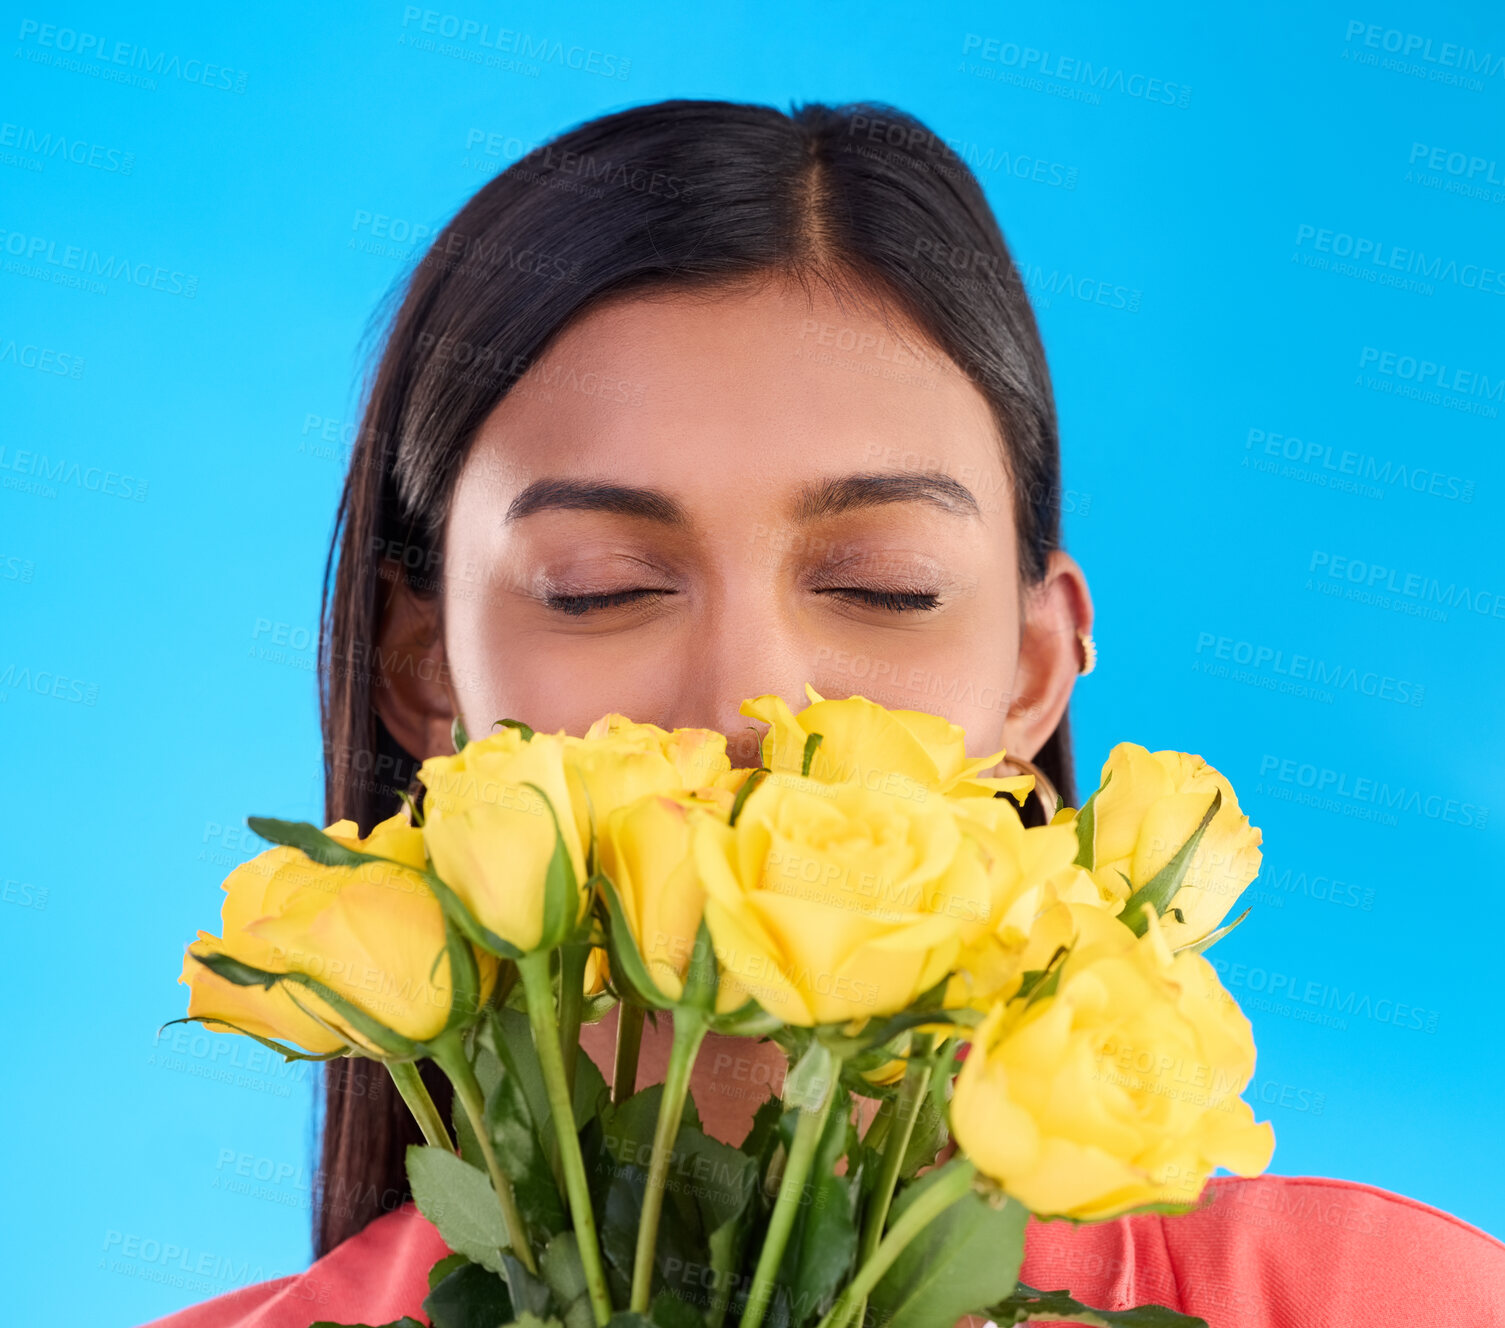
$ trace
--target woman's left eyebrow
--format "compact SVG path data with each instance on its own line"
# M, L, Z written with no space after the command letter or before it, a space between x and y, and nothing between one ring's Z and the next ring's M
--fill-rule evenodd
M791 519L801 525L849 511L903 502L924 502L956 516L979 517L981 510L972 492L957 480L939 471L905 471L897 472L862 472L810 482L798 491L790 506ZM668 527L687 528L693 523L689 513L676 499L661 490L588 479L544 478L532 482L513 499L503 520L509 523L543 510L590 510L645 519Z
M977 518L981 515L977 500L966 486L941 471L900 471L896 472L866 472L831 478L808 485L797 495L791 514L796 523L803 524L851 510L902 502L925 502L954 515Z

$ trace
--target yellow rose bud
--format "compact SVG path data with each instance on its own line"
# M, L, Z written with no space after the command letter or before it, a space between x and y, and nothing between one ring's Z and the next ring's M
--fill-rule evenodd
M436 874L454 891L479 923L503 941L525 953L538 949L543 938L545 880L556 845L556 821L578 889L577 921L583 918L589 903L584 851L576 818L585 814L572 804L565 762L565 735L537 733L528 741L516 728L505 727L487 738L469 743L455 756L428 759L420 766L419 776L425 786L423 838Z
M661 795L650 795L613 811L608 817L601 838L601 871L612 881L632 938L659 992L669 1001L679 1001L703 913L705 893L691 854L691 817L696 814L684 802Z
M862 1071L862 1078L876 1086L891 1086L897 1084L903 1080L909 1064L907 1058L900 1057L892 1059L870 1070Z
M224 938L200 934L188 955L220 952L266 972L305 974L400 1036L421 1042L439 1034L449 1019L452 997L446 934L441 906L420 873L426 865L421 835L400 812L360 840L354 821L336 822L325 833L346 847L395 860L332 868L313 862L295 848L275 847L233 871L225 883ZM221 1019L254 1034L285 1039L319 1055L350 1045L373 1056L381 1053L334 1009L301 983L280 983L270 989L231 984L188 956L180 980L190 985L190 1015ZM479 956L480 998L488 995L496 975L496 960Z
M578 833L583 846L590 843L590 817L593 810L597 834L611 810L650 794L676 795L704 787L711 788L731 770L724 735L707 729L682 728L669 732L655 725L634 722L619 713L610 713L593 723L583 738L564 737L565 759L575 797Z
M1024 951L1039 916L1060 901L1097 902L1097 895L1086 872L1072 864L1079 846L1074 828L1064 824L1025 828L1016 808L1006 799L968 798L954 804L962 827L981 847L991 893L987 923L968 936L946 994L946 1007L986 1008L1016 984Z
M1221 803L1193 855L1180 888L1161 913L1165 936L1173 948L1198 940L1218 927L1243 891L1259 873L1262 831L1251 825L1227 779L1199 757L1175 751L1151 752L1130 742L1115 745L1102 771L1103 784L1093 803L1095 823L1095 858L1093 875L1101 891L1124 898L1152 879L1190 838L1210 806L1214 790L1221 792ZM1170 909L1180 909L1185 921L1177 923Z
M594 947L588 952L583 981L584 994L587 998L599 996L605 992L610 978L609 962L607 952L599 947Z
M1110 913L1093 905L1062 905L1043 917L1025 966L1042 968L1060 942L1075 940L1052 994L997 1004L978 1030L956 1083L950 1118L959 1145L981 1170L1037 1215L1102 1221L1146 1204L1194 1204L1211 1172L1221 1166L1247 1178L1268 1168L1275 1144L1271 1124L1254 1122L1252 1109L1240 1097L1253 1075L1255 1056L1251 1026L1204 957L1186 952L1172 956L1152 910L1142 939Z
M963 833L952 802L899 775L887 792L775 773L766 777L745 801L734 828L713 817L699 818L693 826L693 851L706 892L705 915L721 970L718 1009L733 1010L751 998L784 1023L801 1026L856 1021L900 1011L950 972L966 934L986 921L993 902L977 842Z
M1001 789L1023 800L1034 784L1030 776L982 777L979 772L997 765L1005 750L970 760L965 753L965 730L939 716L917 710L889 709L858 695L842 700L824 700L808 682L805 689L810 702L797 716L777 694L766 694L743 701L739 712L772 725L762 744L763 764L775 772L801 773L805 743L812 732L824 735L811 763L809 777L826 783L856 783L869 789L883 789L893 777L904 776L935 792L957 796L991 796Z

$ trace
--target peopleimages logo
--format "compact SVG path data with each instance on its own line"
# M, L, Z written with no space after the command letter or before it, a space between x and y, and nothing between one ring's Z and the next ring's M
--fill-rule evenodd
M1439 41L1430 36L1408 32L1358 20L1348 20L1344 44L1355 44L1407 59L1413 59L1470 74L1498 76L1505 72L1505 56L1477 50L1455 42Z
M1299 223L1296 237L1297 248L1350 261L1355 265L1369 265L1363 270L1380 269L1387 273L1398 272L1435 282L1444 282L1494 295L1505 296L1505 270L1473 262L1459 263L1456 259L1439 256L1342 231Z
M1387 780L1366 776L1352 777L1348 772L1272 754L1261 756L1259 771L1261 780L1272 779L1279 784L1306 791L1320 798L1345 800L1391 811L1408 812L1468 828L1484 829L1488 821L1488 807L1402 784L1393 786Z
M1505 595L1485 589L1477 590L1451 582L1444 587L1438 578L1328 552L1317 549L1311 556L1308 573L1361 587L1368 591L1400 596L1426 604L1434 604L1467 610L1489 617L1505 619Z

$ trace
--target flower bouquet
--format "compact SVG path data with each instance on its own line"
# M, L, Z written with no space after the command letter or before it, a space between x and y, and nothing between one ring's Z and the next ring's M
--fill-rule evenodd
M1255 1065L1250 1024L1200 952L1225 932L1228 907L1259 870L1259 840L1225 779L1195 756L1119 744L1091 798L1028 829L1019 815L1033 778L984 776L1004 754L968 759L962 729L935 715L806 690L811 703L797 715L773 694L744 701L741 713L769 722L758 769L731 769L720 733L655 727L608 713L580 739L506 720L475 742L456 724L454 754L421 765L422 798L362 837L349 820L326 827L251 817L251 828L276 845L230 874L220 937L201 932L184 957L190 1020L257 1039L290 1059L362 1056L383 1061L428 1141L407 1150L410 1190L451 1251L432 1268L424 1311L433 1327L692 1328L949 1328L968 1313L1005 1325L1043 1317L1117 1326L1201 1323L1158 1306L1109 1313L1018 1283L1028 1214L1076 1222L1192 1208L1215 1167L1253 1176L1269 1165L1274 1134L1240 1098ZM708 1136L688 1089L698 1051L708 1032L777 1042L789 1071L737 1147ZM669 1020L673 1040L665 1082L634 1092L644 1021ZM613 1085L581 1050L580 1028L619 1006ZM436 1110L416 1066L431 1059L454 1085L452 1121Z

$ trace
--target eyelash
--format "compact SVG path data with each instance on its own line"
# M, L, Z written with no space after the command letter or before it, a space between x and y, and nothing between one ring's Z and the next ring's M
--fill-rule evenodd
M851 588L831 588L816 592L854 596L866 604L894 612L929 611L939 606L940 595L929 592L908 592ZM675 593L643 588L605 594L546 597L544 602L548 607L572 616L582 616L594 610L618 606L645 595Z

